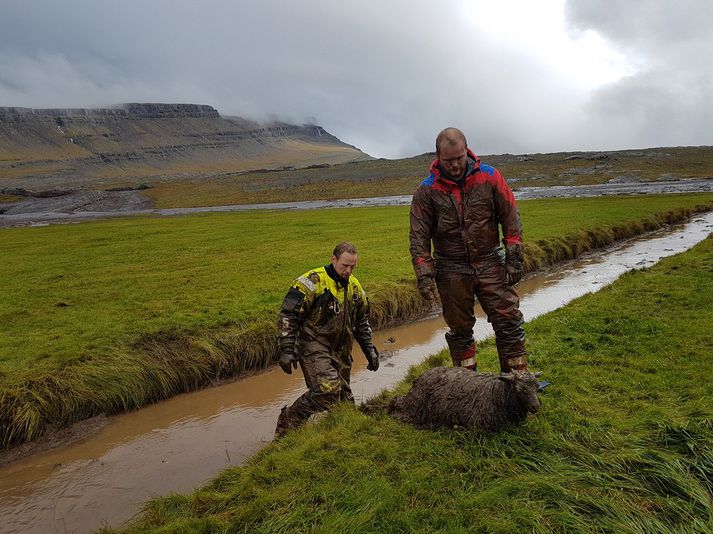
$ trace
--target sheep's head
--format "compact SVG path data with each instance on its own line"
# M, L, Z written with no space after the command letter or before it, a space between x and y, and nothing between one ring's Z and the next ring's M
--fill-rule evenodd
M517 397L521 404L527 409L528 413L533 414L539 412L540 404L537 394L539 383L537 378L542 374L541 372L533 373L525 371L519 371L513 370L507 373L502 373L499 378L504 381L511 383L515 391Z

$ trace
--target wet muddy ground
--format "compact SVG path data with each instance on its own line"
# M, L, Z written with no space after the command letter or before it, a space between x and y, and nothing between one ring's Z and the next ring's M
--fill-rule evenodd
M300 374L285 375L278 367L220 386L178 396L138 411L109 418L97 427L92 435L71 444L33 455L0 468L0 532L89 532L103 525L118 525L135 515L144 499L174 491L188 491L200 485L227 467L240 464L271 441L279 408L301 394L304 388ZM628 270L650 266L663 257L686 250L713 232L713 213L708 213L683 226L623 242L609 249L560 266L554 271L529 277L518 285L522 300L521 308L527 320L557 308L582 295L600 289ZM445 347L445 325L439 314L428 318L375 333L375 342L382 352L382 364L377 374L366 371L366 362L356 346L352 386L358 403L394 385L404 377L409 367ZM476 338L483 339L493 334L481 311L477 310Z
M100 192L78 192L56 197L26 200L0 208L0 227L30 226L100 219L119 216L158 215L163 216L207 212L220 212L268 209L289 210L354 207L408 205L411 201L411 195L392 196L324 201L310 201L278 203L219 206L192 208L152 209L151 202L139 191L104 191ZM713 179L685 180L649 182L613 183L584 186L528 187L515 190L516 199L563 198L616 195L670 193L713 192Z

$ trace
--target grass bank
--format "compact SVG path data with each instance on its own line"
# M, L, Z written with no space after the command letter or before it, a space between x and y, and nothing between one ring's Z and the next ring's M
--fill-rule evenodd
M161 497L146 503L143 516L125 532L521 532L713 532L713 393L710 326L713 320L713 239L709 238L687 253L671 257L649 269L624 275L615 284L528 323L532 367L543 371L553 385L541 394L542 410L523 424L495 433L460 430L419 431L384 414L366 415L349 406L340 406L317 423L306 426L264 449L244 466L225 471L212 482L192 494ZM492 344L486 345L479 360L486 371L497 371L497 358ZM448 356L442 352L410 372L409 381L430 366L447 364ZM387 391L380 399L384 404L395 393Z
M0 311L0 442L5 446L37 437L46 431L93 415L133 409L172 395L201 387L244 370L264 367L273 362L276 312L290 280L310 267L326 263L333 244L347 238L361 247L361 263L357 274L372 298L374 326L378 327L423 313L425 307L413 284L407 241L407 207L279 212L208 214L172 218L126 219L39 228L0 229L0 277L4 282ZM624 237L687 218L695 210L709 210L713 205L713 194L636 197L540 200L521 202L526 238L527 270L538 269Z

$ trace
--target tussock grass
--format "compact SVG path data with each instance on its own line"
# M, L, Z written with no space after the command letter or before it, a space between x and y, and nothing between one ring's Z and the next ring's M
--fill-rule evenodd
M265 316L242 325L228 325L220 329L187 332L171 331L146 336L134 345L134 350L91 359L37 376L15 386L0 390L0 432L5 446L32 439L51 429L64 426L100 413L111 414L135 409L180 393L192 391L243 372L262 369L272 364L276 348L277 331L275 317ZM415 287L394 285L386 288L373 303L373 320L375 329L393 324L426 312L430 308L420 297Z
M370 296L375 329L423 315L427 306L415 288L408 252L406 207L288 213L215 214L171 219L138 219L41 228L1 230L4 246L0 253L0 276L9 282L7 296L0 304L0 335L4 341L0 355L0 442L4 447L36 438L48 430L95 415L130 410L185 391L193 390L246 370L261 369L274 362L277 308L291 279L310 267L324 263L333 244L345 238L356 242L362 252L358 275ZM645 197L530 201L521 204L527 242L525 267L529 271L542 268L624 237L688 218L693 212L712 209L711 195L666 195Z
M391 326L424 314L432 309L430 304L422 299L413 281L409 280L390 284L382 283L377 285L378 289L370 300L370 320L372 327L377 329Z
M576 258L587 252L610 245L616 241L633 237L673 224L688 220L693 213L710 210L708 205L699 205L689 208L678 208L644 217L640 220L628 221L624 223L607 225L597 228L588 228L575 231L562 236L554 236L525 243L524 260L523 265L525 272L530 272L545 268L560 262Z
M111 414L135 409L180 393L195 390L244 371L261 369L272 363L277 332L274 322L264 319L250 322L244 325L231 325L219 331L187 332L173 331L147 336L136 343L132 350L89 359L46 373L40 374L16 385L0 389L0 432L6 445L31 439L54 427L59 427L102 413Z
M397 390L384 393L368 415L342 404L316 423L307 425L266 448L242 466L227 470L198 491L153 499L145 504L143 515L123 532L462 532L710 532L713 528L713 393L710 325L713 321L713 239L708 239L687 253L668 258L651 268L627 274L610 286L528 323L532 367L543 370L553 385L541 394L542 409L537 415L497 433L457 430L422 431L390 419L378 409L428 367L448 363L445 351L414 368ZM486 371L496 371L497 361L493 342L484 344L480 360Z

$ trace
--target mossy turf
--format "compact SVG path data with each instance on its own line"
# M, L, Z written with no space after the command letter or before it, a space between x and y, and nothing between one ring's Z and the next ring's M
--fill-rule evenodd
M597 294L589 295L527 324L532 369L542 370L552 385L541 394L542 410L523 424L494 433L466 430L419 431L380 412L368 415L344 404L318 422L310 424L267 447L244 466L225 471L212 482L191 494L162 497L146 503L143 515L125 532L559 532L696 533L713 532L713 366L709 357L713 351L713 239L709 238L688 252L666 259L650 269L629 273ZM486 343L479 359L484 370L495 371L497 359L492 343ZM411 380L430 366L447 364L447 355L441 352L410 372ZM395 393L386 391L373 405L385 404Z
M408 251L408 207L209 214L168 218L123 219L70 225L0 230L0 278L4 281L0 306L0 443L5 445L39 436L51 425L63 425L89 416L135 408L168 396L199 387L242 370L264 367L273 361L276 311L292 278L329 260L333 245L342 240L354 241L361 251L357 275L371 297L375 327L422 313L425 305L415 289ZM532 270L607 243L687 217L695 209L711 209L713 194L527 201L520 204L525 228L527 268Z

